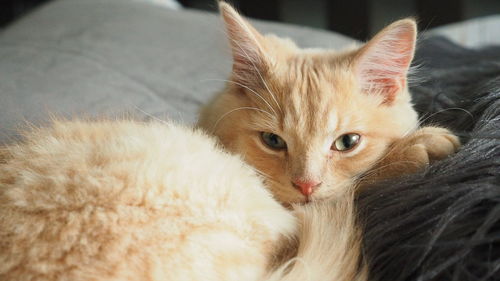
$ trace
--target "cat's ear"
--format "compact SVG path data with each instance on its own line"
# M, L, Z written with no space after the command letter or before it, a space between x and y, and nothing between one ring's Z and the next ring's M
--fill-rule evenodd
M403 19L395 22L384 29L360 49L355 60L355 70L363 91L367 93L383 95L385 104L390 104L396 99L397 95L407 87L407 76L410 65L414 55L415 49L417 29L414 19Z
M259 71L264 71L267 66L267 62L266 55L262 46L263 36L244 19L232 6L225 2L221 1L219 3L219 9L226 27L228 39L229 39L233 56L233 74L238 78L245 79Z

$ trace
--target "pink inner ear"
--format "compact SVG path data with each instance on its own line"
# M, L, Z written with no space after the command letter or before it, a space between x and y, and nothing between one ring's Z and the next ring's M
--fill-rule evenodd
M377 89L375 91L380 94L384 95L384 99L383 104L391 104L395 99L399 91L404 87L405 83L405 79L401 79L398 84L397 80L386 78L378 78L380 79L375 79L371 81L372 84L376 84Z
M360 80L362 90L366 93L384 95L384 104L390 104L395 100L399 92L406 87L406 77L413 55L414 50L415 32L413 25L409 24L403 25L401 24L396 26L390 27L383 31L363 48L357 64L357 74Z

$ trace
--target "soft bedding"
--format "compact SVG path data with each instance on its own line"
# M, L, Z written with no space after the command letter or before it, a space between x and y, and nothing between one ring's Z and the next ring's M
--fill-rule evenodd
M374 280L447 280L460 281L499 280L500 276L500 46L474 50L461 47L443 38L438 37L421 40L414 64L421 65L411 91L423 123L437 123L452 129L460 135L464 145L457 154L437 163L421 173L408 177L374 186L360 196L358 203L361 221L364 226L364 250L371 267L371 274Z
M65 116L114 116L128 113L145 118L169 118L185 123L193 123L197 117L198 108L221 88L231 68L231 58L223 28L218 16L211 13L186 9L174 10L152 5L150 0L56 0L29 15L0 33L0 143L10 140L23 120L41 125L48 119L49 113ZM256 21L255 25L261 30L291 37L303 47L316 47L320 46L337 48L350 44L355 41L342 35L308 28Z

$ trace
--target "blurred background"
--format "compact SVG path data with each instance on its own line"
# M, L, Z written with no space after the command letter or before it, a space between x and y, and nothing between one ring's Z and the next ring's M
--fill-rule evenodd
M477 17L496 14L500 14L500 0L229 0L244 14L250 17L296 24L336 31L354 38L365 40L390 22L408 16L417 16L421 31L433 27ZM4 26L41 4L52 0L1 0L0 13L0 27ZM216 0L178 0L184 7L212 11L216 10Z

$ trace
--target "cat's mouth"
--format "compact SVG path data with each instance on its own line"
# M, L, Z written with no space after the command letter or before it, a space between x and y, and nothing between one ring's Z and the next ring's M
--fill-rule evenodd
M302 198L294 200L286 204L290 205L299 205L301 206L306 205L313 202L317 201L319 201L314 199L309 196L303 196Z
M305 206L307 205L316 203L325 200L322 198L318 199L314 199L308 198L301 201L297 201L288 203L282 203L282 205L288 209L293 210L294 208L294 206Z
M306 197L304 201L300 201L297 203L295 204L298 205L306 205L314 201L312 200L308 197Z

